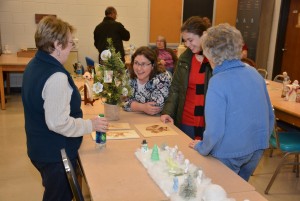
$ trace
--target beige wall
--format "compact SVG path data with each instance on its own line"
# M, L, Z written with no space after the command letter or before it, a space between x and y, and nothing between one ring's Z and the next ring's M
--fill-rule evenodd
M103 20L105 8L109 6L114 6L118 12L118 20L131 32L131 38L129 42L125 42L125 46L129 46L129 44L133 44L136 46L147 45L148 39L149 0L116 0L112 1L98 0L44 0L40 1L32 0L16 0L10 1L4 0L0 0L0 20L2 45L9 45L12 52L16 52L21 48L35 47L34 34L36 28L35 19L35 14L54 14L58 17L68 22L76 28L75 36L79 39L78 47L79 61L83 64L85 64L85 56L88 56L98 62L98 53L94 45L93 33L95 26Z
M129 42L125 42L125 46L132 44L138 47L142 45L148 45L150 24L149 16L150 10L150 0L114 0L113 2L101 0L78 0L74 1L68 0L45 0L37 2L35 1L20 0L8 1L0 0L0 23L2 46L8 44L13 52L17 52L20 48L27 47L35 47L33 35L35 31L36 26L34 22L34 14L55 14L59 17L69 22L77 28L76 36L79 40L79 62L85 63L84 57L88 56L96 60L98 53L93 44L93 31L95 27L104 18L104 11L107 6L115 6L118 11L118 20L131 32L131 38ZM234 26L237 13L237 8L238 0L215 0L213 25L226 22ZM267 67L270 75L272 71L275 48L276 37L281 0L275 0L275 7L273 19Z

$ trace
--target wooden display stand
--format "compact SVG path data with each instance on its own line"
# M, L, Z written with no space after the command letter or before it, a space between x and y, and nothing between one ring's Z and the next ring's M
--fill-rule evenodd
M85 83L84 88L84 101L83 99L85 106L88 102L89 103L93 106L93 103L97 100L93 99L91 101L89 97L88 99L88 96L87 87Z

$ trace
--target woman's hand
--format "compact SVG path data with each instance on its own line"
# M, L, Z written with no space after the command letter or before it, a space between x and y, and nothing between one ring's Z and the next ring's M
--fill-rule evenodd
M201 141L199 140L195 140L189 143L189 147L194 149L196 145L197 144Z
M165 114L166 115L161 115L161 117L160 118L163 123L166 123L170 122L170 123L174 124L174 121L169 115Z
M138 103L140 102L133 101L131 104L131 110L134 111L138 111L145 112L145 113L150 115L154 115L160 112L161 112L162 108L158 106L156 106L156 102Z
M101 117L97 116L91 119L93 128L93 131L107 132L108 126L108 122L106 118L105 117Z
M161 107L157 106L156 107L156 102L148 102L143 104L144 106L143 110L146 114L153 115L157 114L162 111Z

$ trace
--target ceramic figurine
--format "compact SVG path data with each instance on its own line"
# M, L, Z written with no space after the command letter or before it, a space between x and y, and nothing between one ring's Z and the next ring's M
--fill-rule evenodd
M287 72L283 72L282 76L283 74L283 84L282 93L281 97L283 98L287 96L286 95L288 92L287 84L288 86L291 82L289 76L288 77Z
M152 161L159 161L159 154L157 145L155 144L152 151L151 157Z
M174 159L175 159L175 158L177 154L177 149L175 148L171 148L170 155L171 158Z
M83 75L84 71L84 69L83 65L79 62L77 62L73 64L74 70L74 72L77 74L75 75L81 76L79 75Z
M287 86L289 89L288 93L287 93L285 98L284 99L284 100L289 101L294 101L295 103L297 95L297 90L300 88L298 80L295 80L291 85L287 85Z
M203 176L203 171L202 170L198 170L197 183L200 185L202 182L203 177L202 179Z
M173 190L174 192L178 192L178 177L175 176L173 179Z
M144 151L144 153L148 151L148 145L146 140L144 139L142 142L141 149L143 153Z
M184 164L185 162L185 166L184 173L187 174L189 169L189 163L190 163L188 159L185 159Z
M192 198L196 198L197 192L197 188L196 184L193 179L193 177L189 174L182 185L180 186L180 190L179 194L184 200L188 200Z
M184 160L184 156L182 152L180 151L179 150L176 156L176 159L179 164L183 164Z
M86 71L83 75L83 78L86 80L90 81L92 78L92 77L91 73L87 72Z

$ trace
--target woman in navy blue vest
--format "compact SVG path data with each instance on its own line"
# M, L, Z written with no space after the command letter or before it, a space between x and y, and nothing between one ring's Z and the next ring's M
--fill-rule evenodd
M72 35L74 28L66 22L54 17L45 17L39 22L35 35L35 40L38 50L34 58L29 62L24 73L22 89L22 99L24 108L28 155L34 165L38 170L42 177L42 183L45 188L43 200L68 201L72 200L72 193L68 183L61 157L60 150L64 147L72 163L75 164L78 154L78 150L82 141L82 136L96 130L106 132L108 123L105 118L95 118L87 120L82 119L81 101L81 97L70 75L63 66L66 61L74 43L72 39Z

